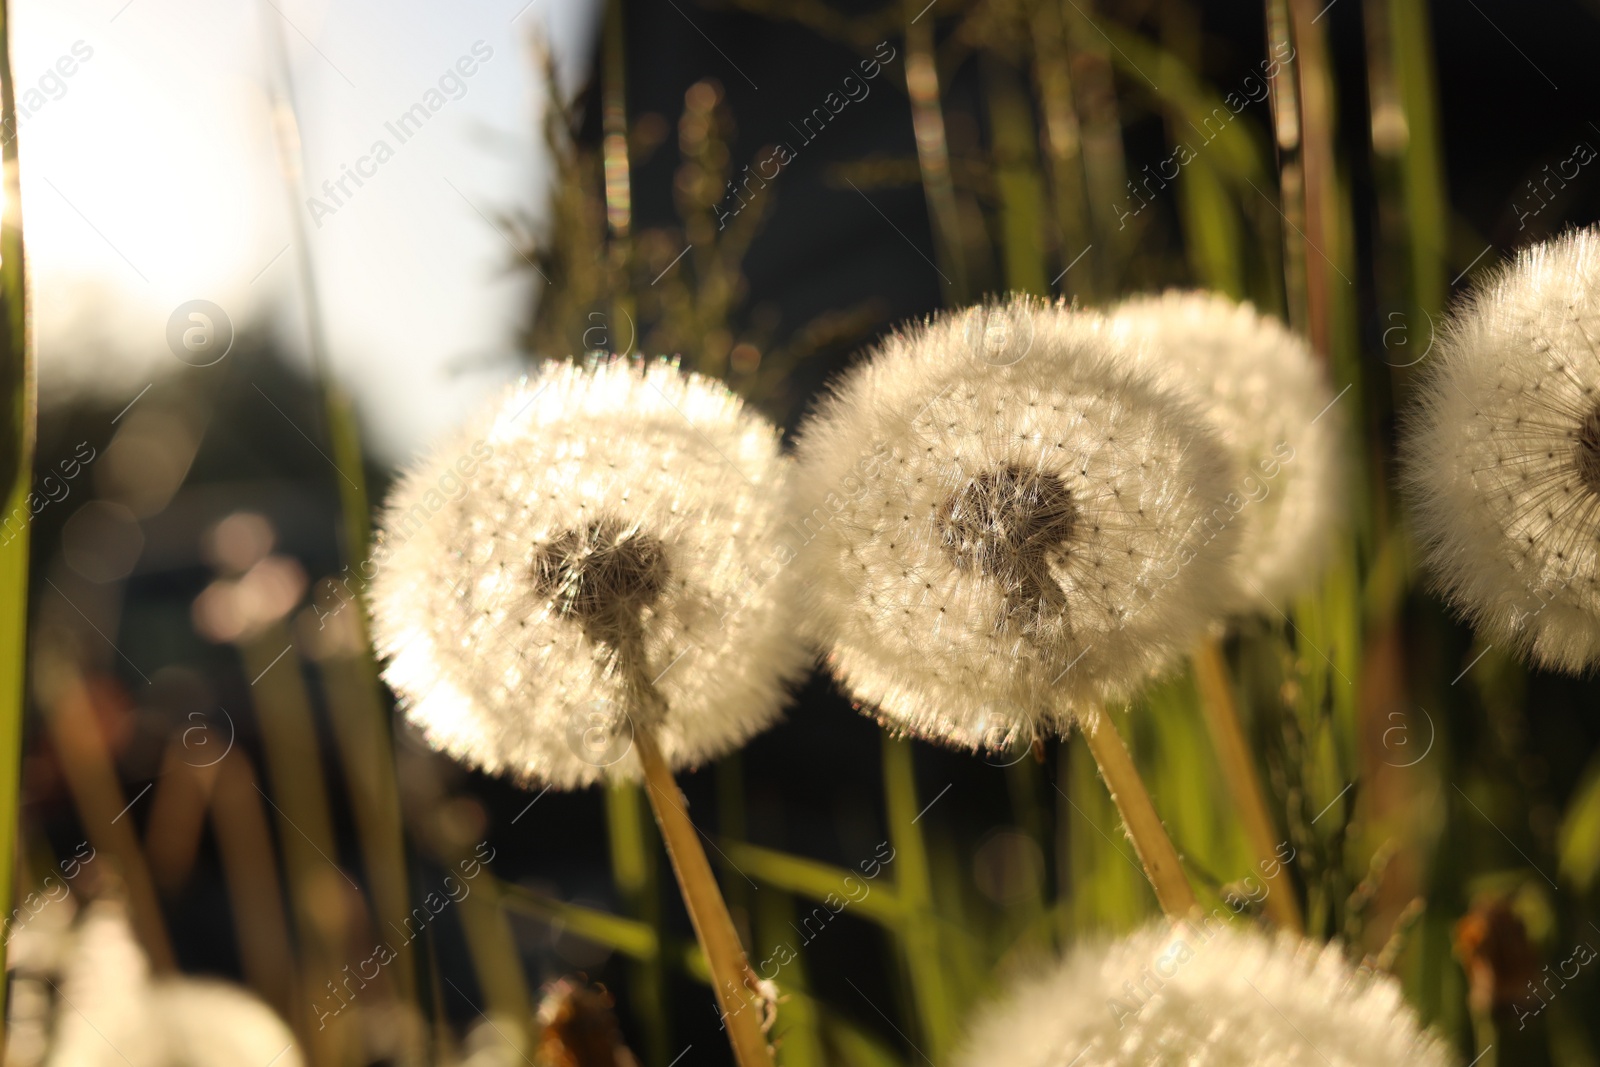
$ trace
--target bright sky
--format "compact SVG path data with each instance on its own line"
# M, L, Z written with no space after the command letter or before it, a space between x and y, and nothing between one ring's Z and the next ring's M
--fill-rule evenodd
M584 74L599 11L593 0L454 0L449 4L338 0L15 0L13 52L19 110L25 233L32 262L42 387L47 397L75 387L131 398L156 376L183 369L166 347L167 321L179 304L202 298L224 308L237 329L265 320L300 353L304 335L289 217L271 126L269 32L283 31L297 97L308 190L330 210L302 204L336 372L357 396L373 448L388 459L403 458L454 422L484 391L510 375L509 339L529 293L525 275L506 276L514 252L488 219L514 208L541 213L546 172L536 116L542 91L528 43L535 31L548 34L570 89ZM419 103L426 120L399 121ZM321 189L344 178L336 201ZM364 173L359 187L345 168Z

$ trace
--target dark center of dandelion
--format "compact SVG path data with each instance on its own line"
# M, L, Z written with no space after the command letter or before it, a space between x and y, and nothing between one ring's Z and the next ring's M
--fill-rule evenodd
M1592 493L1600 497L1600 404L1591 409L1580 425L1574 450L1574 460L1580 481Z
M935 513L944 549L959 569L978 571L999 583L1008 602L1008 615L1022 609L1037 614L1064 604L1065 594L1050 575L1049 554L1074 540L1081 511L1061 476L1009 464L974 477L944 500Z
M537 551L531 569L536 590L550 599L557 613L580 624L592 639L613 645L637 635L641 611L655 603L667 583L668 569L665 548L660 540L616 519L600 519L580 528L559 532Z

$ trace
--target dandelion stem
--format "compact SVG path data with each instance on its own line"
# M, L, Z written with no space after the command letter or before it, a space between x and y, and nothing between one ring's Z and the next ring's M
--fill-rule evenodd
M723 1021L739 1067L773 1067L774 1062L762 1029L763 1000L695 827L687 814L687 804L656 742L653 731L654 716L635 715L634 747L644 771L646 789L689 915L707 961Z
M1265 898L1266 910L1280 927L1303 934L1304 919L1285 867L1276 860L1279 838L1267 809L1260 782L1241 723L1229 674L1218 643L1207 637L1193 654L1194 673L1201 696L1201 706L1222 770L1262 877L1272 883ZM1276 868L1276 874L1268 876L1265 871Z
M1186 916L1199 905L1183 870L1178 854L1159 817L1126 747L1107 713L1101 711L1082 720L1082 732L1159 902L1166 915L1175 920Z

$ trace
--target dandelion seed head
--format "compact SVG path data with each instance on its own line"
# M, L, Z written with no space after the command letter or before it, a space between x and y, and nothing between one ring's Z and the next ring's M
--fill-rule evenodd
M1492 644L1517 650L1539 666L1581 673L1600 664L1600 231L1591 227L1525 250L1464 302L1440 342L1408 422L1404 446L1405 480L1428 565L1446 598Z
M780 525L790 463L779 454L777 431L720 384L665 362L554 363L512 388L402 479L384 510L380 565L372 590L375 641L408 716L434 746L475 767L562 789L638 775L630 697L639 680L627 663L635 656L667 706L652 727L665 757L677 768L693 766L728 752L777 720L785 688L808 660L792 620L793 584Z
M1063 729L1074 704L1086 710L1130 691L1198 635L1229 586L1227 561L1237 535L1236 524L1204 525L1227 491L1230 459L1198 413L1141 374L1102 316L1029 298L941 316L893 335L832 392L801 432L793 527L804 540L803 607L809 631L852 696L889 727L964 747L1001 749L1038 728ZM984 336L1007 339L1005 362L993 360Z
M1206 920L1206 924L1153 925L1112 943L1080 943L1060 962L1021 979L999 1001L980 1011L955 1062L958 1067L1141 1067L1152 1064L1204 1064L1216 1067L1374 1067L1381 1064L1444 1067L1458 1062L1444 1043L1423 1029L1392 976L1357 971L1337 948Z
M1164 294L1129 299L1111 311L1115 331L1137 342L1142 361L1167 387L1186 392L1199 404L1235 458L1239 481L1230 490L1244 530L1236 564L1238 579L1232 611L1272 611L1300 593L1322 573L1339 524L1343 480L1339 441L1341 424L1334 394L1306 343L1272 318L1215 293L1171 291Z

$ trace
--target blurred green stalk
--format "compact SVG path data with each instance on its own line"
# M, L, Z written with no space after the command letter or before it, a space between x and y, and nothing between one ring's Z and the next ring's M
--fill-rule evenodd
M627 915L654 929L661 926L660 889L653 834L648 833L644 795L638 784L613 782L604 786L604 793L613 880ZM629 972L629 1007L645 1033L643 1054L649 1067L666 1067L670 1038L666 1006L665 970L660 955L652 950L647 956L636 958Z
M4 420L1 465L4 470L3 515L27 514L27 499L31 489L36 416L35 380L21 214L13 77L10 64L10 5L0 0L0 133L4 138L0 159L0 197L0 330L0 374L4 374L0 415ZM0 546L0 905L10 914L20 812L20 768L25 679L29 536L26 526ZM7 1003L5 981L5 946L0 943L0 1007ZM0 1050L5 1046L4 1022L0 1019Z
M1049 285L1046 278L1044 238L1047 232L1044 205L1044 182L1038 166L1034 117L1018 74L996 58L988 57L984 66L985 94L991 126L993 167L1000 204L1000 231L1005 282L1008 290L1048 297Z
M917 823L927 810L919 805L914 772L912 742L883 734L883 769L887 819L894 856L894 875L901 912L899 928L912 997L929 1058L936 1063L943 1062L952 1044L957 1016L940 947L927 845Z
M280 13L269 0L259 8L265 26L273 80L272 119L297 263L297 277L305 319L306 339L316 383L324 403L325 432L336 471L341 517L340 539L347 573L355 567L355 594L361 607L346 621L355 631L355 647L361 650L333 668L345 677L330 682L347 690L357 686L366 693L328 709L344 741L349 735L371 737L372 774L363 776L367 788L353 798L362 850L369 863L369 890L381 918L388 922L408 910L409 894L403 825L399 811L391 725L382 694L368 630L363 572L369 556L371 504L367 490L359 424L351 401L332 373L313 258L302 209L302 144ZM400 992L404 1001L417 1006L424 1000L419 978L408 959L401 972ZM505 994L515 1001L518 993L513 988Z

